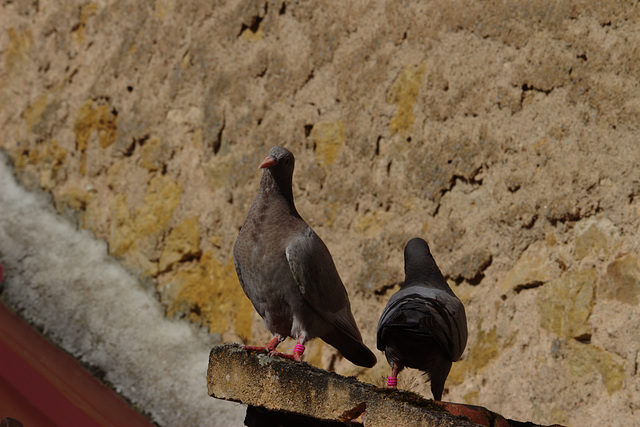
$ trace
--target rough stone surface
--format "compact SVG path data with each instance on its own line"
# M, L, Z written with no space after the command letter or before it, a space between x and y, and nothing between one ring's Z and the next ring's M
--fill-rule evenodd
M538 309L540 316L541 326L546 329L561 337L580 339L590 339L592 332L589 320L593 307L595 298L595 286L597 277L594 269L587 269L583 270L572 271L546 286L538 293Z
M9 155L19 180L30 189L49 192L60 215L107 243L110 253L155 292L167 315L195 323L227 342L265 343L270 336L238 286L231 257L232 245L258 187L258 165L273 144L285 145L297 155L294 191L298 210L328 245L351 298L354 314L368 346L375 347L375 328L382 308L402 277L402 249L412 236L427 239L439 266L467 307L470 340L462 361L454 365L443 398L488 407L510 418L577 425L631 425L638 417L640 321L637 262L640 252L640 147L637 141L640 119L640 9L635 2L548 1L353 2L333 3L270 1L181 2L166 0L151 2L61 0L57 2L2 2L0 11L0 147ZM365 371L341 359L331 347L317 340L307 346L307 362L380 385L389 370L380 353L377 367ZM429 394L420 374L409 371L400 378L400 387ZM29 304L27 288L2 294L15 307Z
M638 305L640 294L640 264L638 260L638 256L634 254L627 254L611 262L607 267L605 275L602 280L602 284L600 289L601 297L609 299L615 299L621 302L634 306Z
M393 425L412 426L471 426L476 424L451 416L442 404L424 399L412 393L380 388L308 365L243 350L236 346L227 345L212 348L207 374L208 392L210 396L220 399L235 401L272 410L300 414L322 420L349 422L356 420L367 426L386 426ZM492 414L494 418L498 418L498 414Z

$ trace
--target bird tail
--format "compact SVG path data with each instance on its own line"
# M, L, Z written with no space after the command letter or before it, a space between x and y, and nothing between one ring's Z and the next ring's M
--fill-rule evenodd
M430 368L433 370L425 372L429 377L431 384L431 390L435 401L441 401L443 391L444 391L445 382L452 366L452 362L446 358L442 358L437 366Z
M324 341L334 347L347 359L356 365L371 368L377 363L376 357L364 343L349 336L340 330L336 328L331 332L320 338Z

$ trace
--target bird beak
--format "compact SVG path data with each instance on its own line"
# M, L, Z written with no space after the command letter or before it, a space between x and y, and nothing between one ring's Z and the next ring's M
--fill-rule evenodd
M267 156L264 160L259 166L259 168L268 168L273 166L277 164L279 162L275 158L271 156Z

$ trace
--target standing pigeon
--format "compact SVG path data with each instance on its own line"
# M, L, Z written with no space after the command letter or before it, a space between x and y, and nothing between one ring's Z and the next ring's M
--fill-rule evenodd
M445 382L453 362L460 358L465 348L467 340L467 324L464 306L451 289L437 266L426 242L418 237L407 242L404 253L405 265L405 280L400 290L390 298L380 318L377 333L377 348L385 353L386 358L392 369L392 375L388 377L387 384L388 388L395 388L397 383L397 375L405 367L415 368L423 371L430 377L432 394L435 400L441 400Z
M252 350L260 350L299 361L305 349L304 344L308 340L318 337L339 350L341 354L356 365L371 367L377 362L375 356L364 343L352 314L347 293L328 250L324 243L299 215L294 204L292 189L292 177L294 169L294 155L286 149L278 146L271 149L268 155L259 167L264 169L259 189L234 245L234 263L241 286L268 328L275 336L265 347L243 347ZM298 339L293 354L278 353L274 350L287 336Z

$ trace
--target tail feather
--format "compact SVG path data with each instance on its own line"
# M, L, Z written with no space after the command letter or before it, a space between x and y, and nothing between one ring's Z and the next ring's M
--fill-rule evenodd
M435 367L432 371L428 371L427 374L429 376L431 384L431 390L435 401L441 401L446 379L450 371L452 364L451 360L442 359L439 366Z
M377 363L376 357L364 343L353 338L345 334L338 329L334 329L333 331L321 338L327 343L334 347L347 359L356 365L371 368Z

